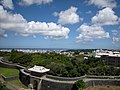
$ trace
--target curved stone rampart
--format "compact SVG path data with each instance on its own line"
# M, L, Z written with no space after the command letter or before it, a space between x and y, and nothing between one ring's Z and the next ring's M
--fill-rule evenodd
M75 81L80 80L86 78L86 76L76 77L71 78L69 77L70 78L66 77L62 77L49 75L46 75L46 78L48 78L61 81Z
M73 83L69 83L63 82L64 83L58 82L56 82L48 80L43 79L41 85L41 90L71 90L73 86Z
M120 76L97 76L91 75L87 75L86 78L87 78L91 79L89 78L100 79L120 79Z
M20 69L24 69L27 68L20 65L11 63L8 61L3 59L5 58L1 57L0 61L0 65L1 67L12 68Z
M103 85L106 86L104 85L120 86L120 76L84 76L72 78L62 77L55 76L49 75L47 75L40 77L35 76L31 75L31 73L25 69L27 68L16 64L14 64L0 60L0 66L2 66L14 68L20 69L19 78L21 82L27 86L31 85L30 84L34 86L32 87L36 90L72 90L73 87L75 82L78 80L79 80L83 79L85 82L85 88L89 87L90 86L95 86L99 85L99 86Z
M30 73L28 73L23 69L19 71L21 71L25 75L30 77L29 82L28 84L32 84L34 87L34 82L32 82L36 80L39 84L38 85L38 89L35 90L72 90L73 87L75 82L78 80L79 80L83 79L85 82L85 88L92 86L95 86L100 85L98 86L104 85L102 86L109 85L116 86L120 86L120 79L117 78L120 78L120 76L84 76L72 78L62 77L55 76L49 75L45 75L43 79L43 77L38 77L30 75Z
M92 87L97 86L120 86L120 80L111 80L107 79L109 80L90 80L85 82L85 88L92 86Z

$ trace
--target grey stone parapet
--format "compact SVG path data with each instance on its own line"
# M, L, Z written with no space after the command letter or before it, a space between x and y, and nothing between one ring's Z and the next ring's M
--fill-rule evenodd
M61 81L74 81L81 80L85 78L86 78L86 76L76 77L62 77L49 75L46 75L46 78L48 78Z
M19 79L19 76L9 76L7 77L3 75L1 75L4 80L6 81L15 80Z
M40 77L33 76L29 73L25 71L27 70L21 69L20 72L24 75L22 76L26 77L24 76L29 77L29 83L26 85L32 84L34 87L34 81L36 81L38 85L38 89L36 90L72 90L72 89L74 85L77 80L84 80L85 84L85 88L92 86L98 86L96 85L102 86L109 85L116 86L120 86L120 76L95 76L89 75L78 77L71 78L65 77L61 77L49 75L44 75L46 76ZM21 76L20 76L21 78L23 77Z
M11 63L13 62L9 62L9 61L4 59L4 57L0 57L0 66L10 68L23 69L27 68L26 67L16 64Z
M20 70L19 74L19 78L22 83L27 86L32 85L34 86L32 87L36 90L72 90L73 87L75 82L79 80L84 80L85 84L85 88L89 87L90 86L98 86L96 85L102 86L107 85L120 86L120 76L99 76L87 75L79 77L67 78L69 77L61 77L49 75L38 76L32 75L30 71L28 70L27 69L27 68L17 64L14 64L4 60L3 58L0 58L0 66L15 68L19 69Z

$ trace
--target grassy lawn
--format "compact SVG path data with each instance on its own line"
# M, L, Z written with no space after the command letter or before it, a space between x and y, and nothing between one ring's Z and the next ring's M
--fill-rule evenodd
M7 81L10 83L19 87L20 88L28 88L26 86L22 84L20 80L10 80L12 81Z
M0 74L1 74L5 76L15 76L19 75L19 70L15 69L6 68L0 67Z
M19 70L15 69L7 68L0 67L0 74L4 75L5 76L18 76L19 74ZM20 88L28 88L26 86L21 83L19 79L16 80L6 81L11 84L12 84L12 85L17 87Z

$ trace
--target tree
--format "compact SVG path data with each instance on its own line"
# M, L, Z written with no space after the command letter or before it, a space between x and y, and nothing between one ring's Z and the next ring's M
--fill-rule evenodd
M81 73L82 76L88 73L89 67L89 65L84 64L80 64L77 66L77 70L80 74Z
M76 68L75 67L68 73L70 73L69 76L72 77L76 77L80 76L79 73L78 73Z
M17 52L18 54L17 50L13 49L11 50L10 61L14 61L17 56Z
M29 62L31 62L32 58L30 54L23 54L23 55L19 57L14 59L15 64L16 63L25 64Z
M50 64L46 66L46 67L50 69L52 74L55 75L60 76L64 76L66 72L67 72L64 64L60 63L51 62Z
M76 82L75 83L76 90L83 90L85 87L85 82L83 80L79 80Z

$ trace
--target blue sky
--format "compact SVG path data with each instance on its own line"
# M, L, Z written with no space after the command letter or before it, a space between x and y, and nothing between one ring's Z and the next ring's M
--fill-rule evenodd
M82 49L97 49L95 48L102 49L120 49L120 0L0 0L0 48L61 48Z

